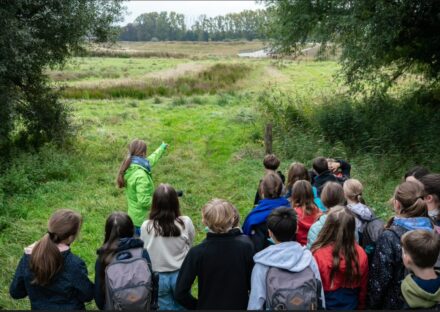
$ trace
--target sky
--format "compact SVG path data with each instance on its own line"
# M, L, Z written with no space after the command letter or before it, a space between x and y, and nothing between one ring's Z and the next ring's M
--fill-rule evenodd
M125 25L134 21L136 17L143 13L149 12L172 11L184 14L186 18L185 22L189 25L192 25L199 15L205 14L209 17L220 15L224 15L228 13L236 13L247 9L248 10L264 9L264 4L257 4L254 0L228 1L188 1L184 0L176 1L169 1L161 0L157 1L147 0L142 1L124 1L124 4L127 8L127 13L124 17L124 21L119 24L121 25Z

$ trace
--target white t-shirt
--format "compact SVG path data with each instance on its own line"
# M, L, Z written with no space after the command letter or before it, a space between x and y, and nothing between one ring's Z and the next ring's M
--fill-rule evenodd
M193 224L190 218L186 216L181 216L180 219L184 222L184 229L181 224L176 221L174 222L181 230L181 235L177 237L170 237L156 236L156 232L154 229L152 220L147 220L142 224L140 237L144 242L144 246L147 250L151 259L153 271L158 272L172 272L180 269L183 262L194 241L195 231Z

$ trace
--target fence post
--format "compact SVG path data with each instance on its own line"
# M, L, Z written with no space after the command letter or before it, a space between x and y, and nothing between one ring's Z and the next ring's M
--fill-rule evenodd
M272 143L273 139L272 132L272 123L267 123L265 129L264 141L265 147L265 154L272 154Z

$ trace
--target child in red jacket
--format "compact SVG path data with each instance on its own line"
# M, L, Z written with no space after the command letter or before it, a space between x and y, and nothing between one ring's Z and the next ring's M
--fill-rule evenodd
M367 290L368 274L368 261L366 253L355 241L355 218L352 212L347 208L343 206L335 206L329 213L324 225L311 249L319 268L325 295L326 308L330 310L348 310L363 309L365 306Z
M291 204L297 214L298 226L296 237L297 242L304 246L307 244L307 237L309 230L312 225L322 214L319 208L315 205L314 200L314 195L312 190L312 186L310 182L305 180L297 180L292 187Z

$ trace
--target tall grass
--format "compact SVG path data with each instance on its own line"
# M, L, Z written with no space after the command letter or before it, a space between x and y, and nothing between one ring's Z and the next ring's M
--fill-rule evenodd
M195 75L181 76L177 78L164 80L154 79L148 81L123 84L112 86L104 86L100 88L92 87L67 87L60 92L65 98L78 99L98 99L121 98L127 97L130 98L143 99L155 96L168 96L181 95L186 96L206 94L216 94L218 91L231 90L235 88L235 83L244 78L251 72L252 68L250 65L242 64L224 64L218 63Z

